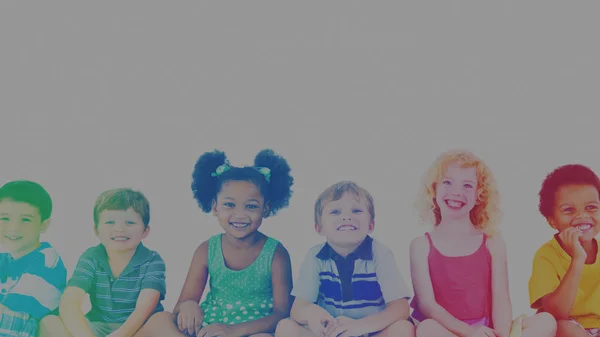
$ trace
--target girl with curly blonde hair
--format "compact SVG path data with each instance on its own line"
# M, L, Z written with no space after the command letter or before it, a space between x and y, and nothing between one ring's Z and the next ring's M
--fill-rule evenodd
M433 230L413 240L410 246L410 257L411 275L415 296L411 305L414 310L411 316L417 325L416 337L507 337L511 336L536 337L554 337L556 330L556 322L550 314L542 313L529 317L523 315L513 321L508 282L506 247L504 240L496 228L500 220L499 195L495 180L488 166L479 157L468 151L456 150L443 153L426 172L418 205L422 220L433 225Z

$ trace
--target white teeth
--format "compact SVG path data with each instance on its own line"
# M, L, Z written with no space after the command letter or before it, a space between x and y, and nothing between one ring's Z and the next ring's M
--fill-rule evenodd
M582 224L575 226L575 227L581 231L584 231L590 229L592 227L591 224Z
M352 231L357 230L357 228L353 226L343 226L339 228L338 227L338 231Z
M460 207L464 204L461 202L452 200L448 200L447 203L449 206L454 207Z
M128 240L128 238L120 237L116 237L118 238L113 238L113 240L118 241L124 241Z
M243 228L249 225L250 224L244 223L231 223L231 225L237 228Z
M11 240L17 240L23 238L19 236L4 236L7 238Z

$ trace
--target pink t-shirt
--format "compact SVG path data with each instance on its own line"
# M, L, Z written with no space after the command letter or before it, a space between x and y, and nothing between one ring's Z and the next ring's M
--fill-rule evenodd
M433 244L430 235L426 233L430 246L428 258L429 271L436 302L456 318L462 321L474 321L483 320L487 323L490 322L491 310L491 256L486 245L486 238L484 234L481 246L472 255L452 257L442 255ZM421 322L427 318L419 310L416 294L411 304L414 309L412 316Z

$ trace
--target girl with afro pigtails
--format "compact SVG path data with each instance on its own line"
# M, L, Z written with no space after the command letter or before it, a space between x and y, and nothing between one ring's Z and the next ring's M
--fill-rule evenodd
M195 336L208 337L213 336L234 337L249 336L258 337L271 336L280 320L288 317L292 301L290 294L292 286L291 260L288 253L281 243L259 231L263 219L274 215L280 210L288 206L292 193L293 179L290 175L290 169L285 159L266 149L258 153L253 166L235 167L230 165L224 153L217 150L205 153L198 159L193 172L192 192L200 207L206 213L213 213L224 232L208 239L196 249L180 296L172 314L166 312L154 320L154 336ZM210 289L204 302L200 303L209 275L210 279Z

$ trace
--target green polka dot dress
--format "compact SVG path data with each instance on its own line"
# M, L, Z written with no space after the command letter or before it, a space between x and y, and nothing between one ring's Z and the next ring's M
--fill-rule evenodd
M270 315L273 310L273 304L271 266L274 253L279 242L269 237L255 261L244 269L238 271L232 270L225 266L222 250L221 239L222 233L209 238L208 257L208 269L210 280L210 290L204 302L200 305L205 314L203 326L215 323L230 324L236 324L256 320Z

